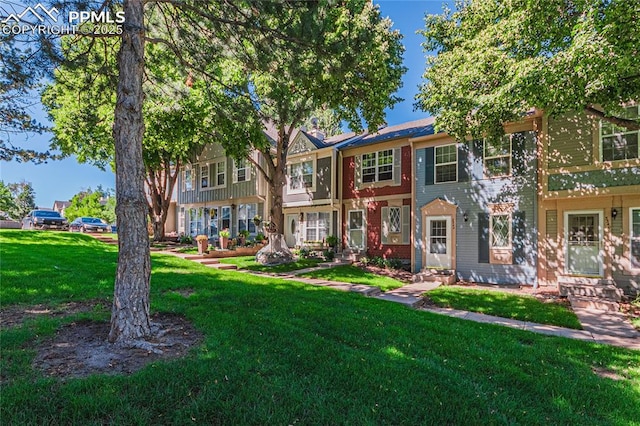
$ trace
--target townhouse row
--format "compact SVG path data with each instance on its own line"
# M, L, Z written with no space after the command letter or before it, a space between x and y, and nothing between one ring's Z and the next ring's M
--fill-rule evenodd
M534 110L519 122L506 124L504 138L457 141L445 133L435 132L433 117L380 129L376 133L344 134L325 139L319 129L299 131L288 148L287 185L284 192L285 240L290 247L312 244L331 235L338 236L345 252L403 259L414 272L425 270L446 271L461 280L505 284L529 284L554 287L563 283L612 284L631 296L640 292L640 132L623 129L578 113L555 118ZM247 161L239 163L225 157L222 147L212 143L193 163L185 166L178 181L177 230L186 234L206 234L215 240L222 229L228 228L233 236L246 229L253 235L260 231L253 222L254 216L270 217L267 181ZM629 117L638 117L638 106L628 108ZM254 160L263 161L256 152Z

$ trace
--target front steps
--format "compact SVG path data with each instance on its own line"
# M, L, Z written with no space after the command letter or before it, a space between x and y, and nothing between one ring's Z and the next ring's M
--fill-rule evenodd
M413 278L413 282L439 282L445 285L449 285L454 284L457 280L455 270L426 269L415 274Z
M624 294L622 290L616 286L611 280L604 280L596 278L570 278L566 277L558 281L560 296L567 296L573 308L579 308L597 310L607 312L618 312L620 307L619 303L623 298Z

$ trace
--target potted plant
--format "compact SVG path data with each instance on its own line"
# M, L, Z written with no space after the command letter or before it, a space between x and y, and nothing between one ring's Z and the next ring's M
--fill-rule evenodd
M222 249L226 249L228 244L228 240L231 233L227 230L229 229L225 229L221 231L220 230L219 236L220 248Z
M256 215L255 217L254 215L253 221L256 227L259 227L262 223L262 217L258 215Z
M263 233L259 232L256 236L255 239L256 243L261 244L263 244L265 240L267 240Z
M329 235L331 236L327 236L325 241L326 241L327 246L335 251L337 247L338 243L338 237L333 235Z
M243 247L246 243L248 236L249 238L250 232L247 230L243 230L239 232L238 240L238 244Z
M207 235L199 234L201 235L197 235L195 239L196 239L198 250L198 254L203 254L207 251L208 247L208 237Z

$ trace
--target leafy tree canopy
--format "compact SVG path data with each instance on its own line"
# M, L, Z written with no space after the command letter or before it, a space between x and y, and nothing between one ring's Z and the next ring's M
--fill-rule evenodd
M640 11L637 0L542 0L533 2L526 0L497 1L491 0L462 0L457 3L455 11L446 10L442 15L427 15L423 48L435 53L428 58L423 84L417 97L418 106L438 117L437 126L460 138L467 135L498 134L502 131L501 123L516 120L531 107L540 108L553 115L580 109L628 128L639 128L640 122L623 118L621 104L640 99Z
M100 190L92 191L90 187L88 190L80 192L73 197L69 206L65 210L65 215L68 220L71 221L79 217L94 217L109 220L105 217L106 209L106 203L105 194Z
M30 182L22 181L17 183L11 183L6 186L10 193L13 200L14 201L6 206L10 209L4 211L9 214L9 216L15 219L21 219L27 215L32 210L36 208L35 199L35 190ZM7 201L5 198L3 201Z

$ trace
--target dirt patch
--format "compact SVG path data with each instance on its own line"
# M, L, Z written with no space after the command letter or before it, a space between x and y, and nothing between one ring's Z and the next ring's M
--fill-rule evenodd
M182 317L174 314L159 313L152 315L153 333L146 341L154 350L137 347L122 347L107 342L110 325L106 322L83 320L68 324L60 328L53 337L42 340L35 349L37 353L33 362L34 369L39 370L46 376L63 378L78 377L85 377L92 374L129 374L139 370L152 362L182 357L194 346L202 342L202 334L195 329L189 321ZM44 306L22 307L10 307L0 312L2 328L12 327L20 324L26 319L45 315L50 316L62 316L80 312L94 311L101 307L89 302L66 304L53 309Z
M412 282L413 278L413 274L407 270L399 269L391 269L383 268L371 265L364 266L362 263L355 263L354 265L365 271L379 275L383 275L403 282L408 283Z
M33 363L34 368L42 371L45 375L64 378L69 377L83 377L93 374L129 374L141 369L151 362L182 357L187 353L189 349L201 341L202 336L187 320L180 316L169 314L156 314L152 316L155 333L144 341L163 351L159 354L154 351L133 347L122 347L106 342L110 324L106 322L82 321L72 323L61 328L52 339L46 341L37 348L37 354Z
M107 300L89 300L78 302L69 302L53 307L44 305L22 306L10 306L0 310L0 328L4 329L17 326L21 324L26 320L33 319L40 317L61 317L84 312L94 312L105 311L110 308L111 302Z

